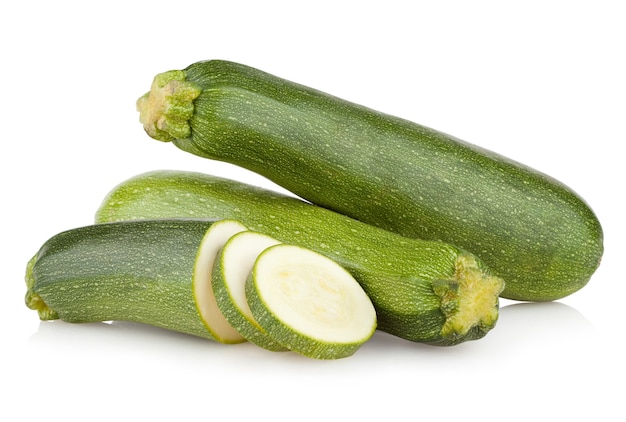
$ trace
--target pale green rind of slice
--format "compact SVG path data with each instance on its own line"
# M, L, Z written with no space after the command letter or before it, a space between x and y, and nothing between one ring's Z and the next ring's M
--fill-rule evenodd
M273 238L264 234L252 231L244 231L233 236L227 241L217 257L213 270L212 285L218 307L229 323L248 341L270 351L287 351L285 347L270 337L254 318L245 297L245 284L248 276L251 271L258 255L264 250L271 246L281 243Z
M351 356L373 335L377 324L376 312L369 297L355 279L341 266L329 258L305 248L292 245L280 244L269 248L260 254L246 283L246 296L252 313L256 320L272 337L291 350L302 355L317 359L336 359Z
M212 274L217 255L229 238L237 233L247 230L246 226L235 220L221 220L211 226L203 238L199 248L193 275L193 289L199 313L206 327L216 340L223 343L240 343L245 341L244 337L236 330L230 324L219 309L212 286Z

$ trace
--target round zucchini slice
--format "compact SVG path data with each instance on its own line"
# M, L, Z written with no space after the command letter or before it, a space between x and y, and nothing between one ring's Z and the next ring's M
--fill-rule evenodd
M259 255L246 283L246 297L255 320L272 337L289 349L305 356L318 359L336 359L352 355L374 334L377 322L375 310L369 297L355 279L339 264L327 257L308 249L288 244L279 244L268 248Z

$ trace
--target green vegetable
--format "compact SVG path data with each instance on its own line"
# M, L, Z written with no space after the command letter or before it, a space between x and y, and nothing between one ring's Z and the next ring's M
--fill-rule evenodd
M75 323L117 320L135 321L226 343L240 343L245 339L230 326L217 307L207 300L211 273L209 265L217 251L212 230L220 231L221 224L205 220L174 220L120 222L75 228L58 234L49 239L29 262L26 277L27 288L26 303L28 307L38 311L42 320L58 319Z
M181 217L232 219L239 221L251 230L263 233L281 242L307 248L331 258L351 273L369 296L377 311L379 329L409 340L433 344L450 345L483 337L496 323L498 312L498 296L503 287L503 280L494 276L472 255L452 245L441 242L407 238L290 197L235 181L198 173L167 171L158 171L139 175L120 184L109 193L96 213L96 222L123 220Z
M373 335L376 328L376 312L368 296L352 276L333 260L307 249L293 245L279 244L263 250L255 261L252 271L245 285L246 298L255 319L271 337L292 350L306 356L319 359L335 359L350 356Z
M603 231L592 210L575 192L548 176L509 159L429 128L357 105L243 65L222 61L207 61L193 64L183 70L167 72L156 76L150 92L137 101L140 117L148 134L161 141L172 141L178 148L200 156L232 163L259 173L308 201L371 224L411 237L452 243L477 255L497 274L508 281L502 297L521 300L544 301L561 298L583 288L599 265L603 250Z
M234 235L227 241L219 254L214 267L212 282L213 289L219 309L233 327L247 340L261 347L271 351L282 351L287 349L266 333L266 331L255 321L247 302L245 292L245 284L257 257L264 250L280 242L264 234L251 231L244 231Z

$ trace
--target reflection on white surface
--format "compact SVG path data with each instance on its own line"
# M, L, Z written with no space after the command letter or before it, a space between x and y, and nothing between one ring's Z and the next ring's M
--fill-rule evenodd
M359 356L379 359L383 356L425 356L447 359L451 356L468 358L476 353L480 355L489 354L496 349L500 358L506 357L508 353L519 354L521 350L525 351L568 348L573 344L594 342L596 332L590 321L573 307L558 302L542 303L515 303L501 307L497 325L485 338L452 347L439 347L410 342L379 331L351 360ZM234 345L227 345L143 324L128 322L73 324L57 321L39 323L39 329L29 340L29 348L44 348L51 347L91 351L105 350L109 353L148 353L168 359L182 354L190 358L204 359L207 354L232 360L234 356L254 355L259 359L272 359L276 356L284 355L271 353L247 343ZM280 357L281 360L290 358Z
M570 356L574 356L585 349L592 347L597 342L596 331L590 321L582 314L571 306L558 302L536 303L513 303L501 307L499 319L496 325L484 338L445 348L416 344L379 332L364 347L365 351L371 351L377 357L387 354L408 359L415 355L427 358L429 363L438 362L448 365L464 365L469 362L478 363L495 363L505 366L513 363L519 367L523 367L523 362L514 362L521 356L528 362L537 357L542 363L561 352ZM578 350L571 350L574 345Z
M53 391L40 399L43 406L66 408L69 404L62 392L69 389L82 407L69 407L77 415L97 407L110 419L123 412L127 417L145 418L146 412L176 420L195 415L194 408L180 403L201 403L218 401L222 406L237 409L241 416L253 416L277 400L307 409L322 396L329 406L336 404L335 416L350 418L355 416L400 417L420 405L420 413L429 417L440 416L440 409L450 407L450 397L454 398L455 407L446 410L446 414L462 416L479 403L480 411L498 408L504 412L523 407L507 420L537 420L532 415L539 411L547 419L561 420L562 415L577 415L576 407L594 386L604 383L606 368L593 325L575 308L557 302L537 304L516 304L503 306L497 326L483 339L451 347L438 347L414 343L380 332L351 357L334 361L321 361L305 358L293 353L268 352L249 343L226 345L141 324L124 322L79 324L69 324L61 321L43 322L29 340L22 359L39 364L29 366L21 375L20 380L36 379L55 386ZM102 410L94 393L113 392L119 400ZM310 409L316 420L328 415L325 407ZM153 407L159 396L166 407ZM602 395L604 406L614 398ZM375 408L362 403L376 403ZM270 406L269 414L277 411ZM85 392L76 386L86 386Z
M498 326L499 335L510 337L509 340L514 341L513 336L521 341L533 338L540 339L560 339L564 340L571 336L588 338L594 335L596 331L592 324L582 313L570 306L559 302L548 302L544 303L514 303L501 307Z
M136 354L166 359L173 358L178 358L182 355L188 358L199 358L202 354L219 352L227 346L232 353L239 345L224 345L213 341L144 324L131 322L121 321L94 323L74 324L61 321L42 321L37 332L29 339L29 348L45 348L52 345L57 348L67 348L75 352L80 351L91 353L102 351L108 354L132 357Z

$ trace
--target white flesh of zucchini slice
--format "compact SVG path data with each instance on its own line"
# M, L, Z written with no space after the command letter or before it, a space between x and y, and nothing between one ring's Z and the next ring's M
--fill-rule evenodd
M257 322L266 330L268 334L291 350L306 356L319 359L335 359L350 356L374 334L377 322L375 310L370 299L352 275L334 261L313 251L293 245L281 244L269 248L260 254L246 283L246 296L252 312Z
M278 240L264 234L253 231L244 231L233 236L227 241L217 258L214 269L212 283L218 306L222 313L232 326L247 340L265 349L272 351L286 351L287 349L268 335L255 320L247 302L245 294L245 283L259 254L268 247L279 244Z
M199 248L193 275L193 289L199 313L206 327L216 340L223 343L240 343L246 341L242 335L231 326L218 307L212 285L212 274L216 258L223 245L235 234L247 230L245 226L237 221L231 220L222 220L214 223L206 233Z

